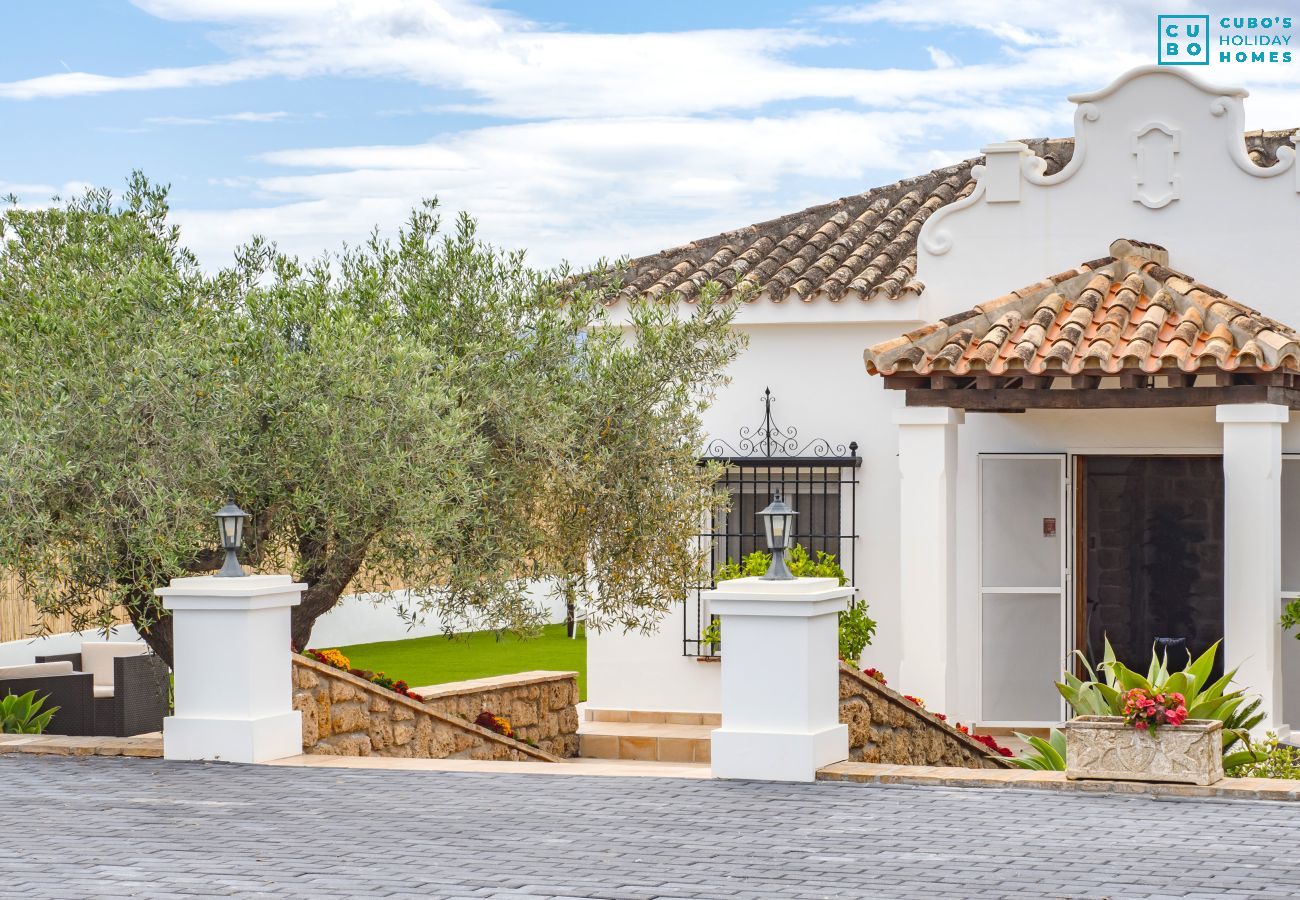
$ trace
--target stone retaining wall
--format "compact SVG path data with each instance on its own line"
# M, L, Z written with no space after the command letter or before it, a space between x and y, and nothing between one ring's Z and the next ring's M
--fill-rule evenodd
M1011 768L1010 764L981 744L907 700L903 696L845 664L840 665L840 721L849 726L850 760L861 762L924 766L951 766L969 768Z
M532 760L559 761L556 756L430 708L421 703L399 695L350 674L296 654L293 658L293 707L303 713L303 753L354 756L380 756L414 758L460 758L494 760Z
M505 717L510 723L517 739L536 743L542 750L562 758L576 756L578 749L578 718L576 707L578 695L577 672L532 671L520 673L411 689L425 698L425 706L449 717L473 720L484 710Z

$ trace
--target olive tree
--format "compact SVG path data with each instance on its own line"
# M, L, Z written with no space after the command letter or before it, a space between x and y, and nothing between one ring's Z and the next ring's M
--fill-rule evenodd
M738 350L740 338L728 329L725 337L718 335L735 312L715 306L716 285L703 290L696 313L684 316L674 305L634 301L618 329L605 319L590 334L579 368L570 372L569 450L547 473L548 572L570 611L583 606L588 626L644 630L652 627L673 601L682 599L684 586L703 584L708 576L696 537L714 507L724 500L713 492L720 466L699 464L700 416L722 372Z
M173 575L206 570L213 536L203 514L232 482L233 422L242 403L223 344L224 324L212 287L166 220L164 193L136 177L119 207L105 191L92 191L57 208L35 211L10 208L0 222L0 519L0 565L12 576L2 582L49 613L68 613L77 628L109 624L120 605L160 651L167 651L152 590Z
M313 622L346 593L408 587L403 612L412 618L436 610L446 622L529 628L541 614L523 595L529 580L546 577L570 601L584 600L606 621L645 627L690 583L699 561L687 549L709 502L709 471L696 465L700 411L738 347L730 306L705 303L686 316L670 304L636 304L624 328L610 321L605 304L617 278L566 279L483 244L466 216L444 233L433 202L419 207L392 242L374 236L362 245L303 264L257 239L237 251L233 267L204 274L167 221L166 192L135 176L120 204L99 190L44 211L7 210L0 222L0 567L14 574L13 587L44 611L68 613L79 628L106 624L120 607L154 648L171 661L170 620L152 592L175 576L213 571L220 561L210 512L230 492L252 516L244 559L256 569L291 571L310 586L293 617L293 640L306 647Z

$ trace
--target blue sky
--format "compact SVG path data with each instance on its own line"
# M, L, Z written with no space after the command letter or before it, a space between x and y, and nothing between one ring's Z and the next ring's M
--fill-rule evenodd
M1100 87L1131 66L1153 62L1157 13L1217 12L1203 5L1075 0L1068 18L1038 0L898 0L837 4L726 0L649 2L417 0L9 0L4 7L7 52L0 59L0 190L35 206L89 184L119 187L135 167L172 186L173 211L189 243L210 268L227 263L235 246L257 231L307 256L395 227L420 197L437 195L447 209L473 212L488 240L526 249L537 264L642 254L853 193L975 154L989 140L1071 133L1070 92ZM1300 127L1299 62L1291 65L1211 65L1206 78L1249 86L1248 127ZM1298 0L1269 5L1273 12L1300 11Z

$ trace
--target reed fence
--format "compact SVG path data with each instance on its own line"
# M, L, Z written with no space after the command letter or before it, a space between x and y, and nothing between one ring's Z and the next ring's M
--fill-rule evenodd
M43 616L34 605L17 591L15 581L9 576L0 575L0 643L32 637L41 632L44 623L47 633L61 633L73 631L72 617L66 615L54 616ZM128 619L123 611L117 617L117 621L124 622Z

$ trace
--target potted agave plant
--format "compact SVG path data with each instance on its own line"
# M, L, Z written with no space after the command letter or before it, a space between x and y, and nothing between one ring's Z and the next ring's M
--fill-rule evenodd
M1155 654L1145 677L1118 662L1107 640L1099 675L1084 662L1089 681L1067 673L1057 687L1078 715L1066 724L1063 741L1056 736L1042 748L1035 744L1042 760L1026 761L1026 768L1064 768L1067 778L1177 782L1207 785L1222 779L1225 767L1254 756L1249 749L1248 731L1261 720L1258 700L1249 698L1242 689L1230 689L1236 670L1210 682L1218 643L1180 671L1168 672L1167 657ZM1226 751L1238 742L1244 742L1248 749L1231 754Z
M1217 720L1188 720L1185 699L1180 693L1139 688L1125 692L1122 716L1078 716L1066 724L1066 778L1181 782L1205 785L1212 784L1223 778L1222 735L1223 723Z

